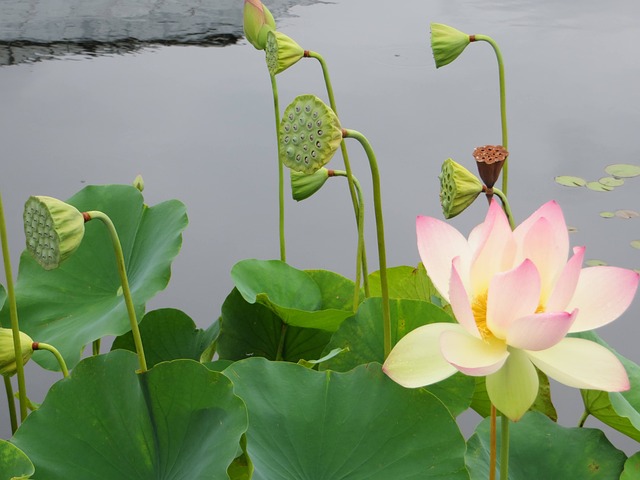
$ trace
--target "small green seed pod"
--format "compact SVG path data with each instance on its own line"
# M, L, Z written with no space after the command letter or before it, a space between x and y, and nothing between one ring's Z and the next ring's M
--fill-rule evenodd
M269 71L272 75L276 75L280 73L296 63L304 56L304 49L292 39L283 33L273 30L267 32L265 49L267 66Z
M6 377L13 376L16 372L16 358L13 340L12 329L0 328L0 374ZM21 353L24 365L31 357L33 351L32 347L33 341L27 334L20 332Z
M441 186L440 195L440 200L444 215L447 219L455 217L471 205L483 190L483 186L479 179L468 170L461 165L449 158L443 163L439 177Z
M431 23L431 46L437 69L454 61L464 50L470 42L470 36L452 27L443 24L435 23Z
M311 196L321 188L329 177L329 170L323 167L313 173L307 174L291 170L290 171L292 194L294 200L299 201L303 200Z
M342 141L342 131L339 120L333 111L316 96L308 94L296 97L292 103L285 109L279 128L280 158L283 164L292 170L309 174L313 173L329 162Z
M77 249L81 242L84 234L84 226L85 220L82 213L72 206L57 199L45 196L32 196L26 201L23 217L27 249L41 266L47 270L56 268Z

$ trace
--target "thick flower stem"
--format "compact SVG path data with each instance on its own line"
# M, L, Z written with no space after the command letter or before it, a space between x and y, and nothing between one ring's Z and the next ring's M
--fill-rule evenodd
M354 311L357 310L359 296L360 282L360 272L362 272L365 295L367 299L370 295L368 277L368 269L366 256L366 252L364 246L364 198L362 192L361 186L356 177L352 177L356 188L358 199L357 224L358 232L357 263L354 299ZM338 170L330 170L329 176L348 176L347 172Z
M501 450L500 473L500 480L508 480L509 449L509 419L504 415L502 415L501 422Z
M92 344L92 353L94 356L99 355L100 351L101 341L101 339L96 339Z
M387 358L391 350L391 325L386 260L386 255L381 197L380 184L380 177L375 154L370 144L364 135L354 130L347 129L343 129L343 137L350 137L359 141L363 147L367 155L369 161L372 177L374 205L376 225L380 274L383 314L384 350L384 358Z
M270 76L273 96L275 117L277 148L278 173L279 185L279 230L280 252L280 260L286 263L285 227L285 217L284 194L284 167L280 158L280 144L279 137L280 115L277 84L275 75L271 74Z
M497 413L496 408L492 403L491 407L490 424L490 452L489 475L489 480L495 480L496 476L497 447L497 431L496 427Z
M44 343L38 342L34 342L32 346L33 350L45 350L51 352L57 360L62 372L64 378L68 377L69 374L68 369L63 357L57 349L51 345Z
M502 135L502 146L508 151L508 133L506 113L506 100L504 66L503 58L500 50L496 42L490 37L485 35L477 34L472 36L472 40L479 41L484 41L490 44L496 54L499 72L500 104L501 117ZM504 163L502 174L502 189L506 196L508 190L508 169L509 159L507 158Z
M586 409L585 409L579 421L578 426L579 428L583 428L585 423L587 419L590 415L590 412Z
M15 295L8 242L6 228L6 224L2 199L0 194L0 238L2 245L2 252L5 271L6 281L7 298L9 302L9 309L15 356L16 370L19 391L20 415L21 421L25 420L28 413L27 409L28 407L22 350L19 327L17 307Z
M503 206L503 209L506 215L512 230L516 229L515 228L515 223L511 209L506 194L502 191L494 187L492 192L499 197Z
M9 415L10 417L11 431L13 435L16 431L18 426L17 421L17 416L14 399L13 388L11 382L10 377L7 376L3 376L8 404Z
M134 306L129 286L123 252L116 229L111 220L107 215L99 211L88 211L83 214L86 220L100 219L107 228L111 237L116 259L118 270L120 276L125 303L130 321L132 332L140 367L140 373L147 372L147 366L142 342L137 320Z

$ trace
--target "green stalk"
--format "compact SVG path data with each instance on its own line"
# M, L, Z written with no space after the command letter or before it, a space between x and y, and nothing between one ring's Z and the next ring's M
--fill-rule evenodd
M68 369L63 357L57 349L51 345L45 343L37 342L33 342L33 350L45 350L51 352L54 356L58 362L62 372L64 378L68 377L69 374Z
M282 361L283 357L282 356L284 348L285 341L288 328L287 324L283 322L281 328L281 333L276 353L275 361Z
M491 45L496 55L499 71L500 103L502 134L502 145L508 152L508 134L506 112L506 94L505 89L504 66L503 58L500 50L496 42L489 36L477 34L471 38L476 41L485 41ZM504 163L502 174L502 189L505 195L508 193L508 169L509 159L507 158Z
M343 139L340 145L342 155L345 167L349 190L356 219L360 223L359 217L358 200L356 193L356 181L353 175L349 160L346 144ZM305 57L314 58L318 60L321 66L324 80L331 109L338 115L335 99L327 65L324 59L319 53L311 51L305 51ZM366 250L363 242L361 251L362 259L362 265L366 265ZM367 287L366 272L364 273L365 279L365 290Z
M358 200L357 222L358 234L357 261L354 301L354 312L357 310L360 285L360 273L362 271L365 294L366 298L370 297L368 277L368 268L366 258L366 253L364 250L364 222L365 218L364 213L364 198L362 192L361 186L356 177L352 177L357 192ZM348 177L347 172L338 170L329 170L329 176L341 176Z
M111 220L107 215L99 211L89 211L84 213L86 219L100 219L107 228L112 240L119 274L121 281L123 293L127 310L140 367L140 373L147 372L147 366L142 342L135 311L134 305L132 299L127 276L123 252L116 229Z
M496 407L491 403L490 428L490 451L489 474L489 480L495 480L496 474L496 455L497 451L496 444L497 444L496 440L497 436L496 427L497 414Z
M581 417L579 421L578 426L579 428L583 428L586 421L590 415L590 412L585 408Z
M364 148L369 161L372 177L374 204L376 224L378 249L383 310L384 353L385 360L391 351L391 325L386 260L386 254L384 234L384 228L381 199L380 182L380 177L375 154L370 144L364 135L354 130L347 129L343 129L343 137L349 137L358 140Z
M0 239L2 243L2 252L5 270L7 293L7 298L9 302L9 308L16 366L16 371L18 380L20 411L21 421L25 420L28 414L27 409L28 403L27 399L25 378L21 344L17 309L10 258L6 228L6 224L2 199L0 194Z
M100 351L101 341L101 339L96 339L92 344L92 352L93 356L99 355Z
M274 105L276 133L279 188L279 229L280 251L280 258L282 262L286 262L285 228L284 186L284 167L280 158L280 142L279 137L280 115L278 96L277 84L275 75L270 74Z
M12 436L16 431L18 426L17 423L17 417L14 398L13 390L11 382L10 377L6 376L3 376L8 404Z
M508 480L509 449L509 420L506 416L502 415L501 422L501 452L500 475L500 480Z
M498 189L494 187L492 192L499 197L503 205L503 209L509 221L512 230L516 229L515 228L515 224L508 200L505 193Z

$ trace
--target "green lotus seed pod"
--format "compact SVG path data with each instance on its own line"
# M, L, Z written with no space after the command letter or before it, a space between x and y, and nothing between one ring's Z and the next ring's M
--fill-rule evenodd
M299 61L304 55L304 50L292 39L283 33L273 30L267 31L267 37L265 49L266 55L266 60L269 72L273 75L277 75Z
M468 170L461 165L449 158L443 163L439 177L441 186L440 195L440 200L444 215L447 219L455 217L473 203L473 202L483 190L483 186L479 179Z
M443 24L435 23L431 23L431 45L434 58L437 68L444 66L454 61L462 52L470 42L470 36L452 27Z
M84 226L85 220L82 213L72 206L57 199L45 196L32 196L26 201L23 217L27 249L40 265L47 270L56 268L77 249L81 242L84 234Z
M266 40L266 32L270 30L275 30L276 27L274 19L270 11L258 0L245 0L243 14L243 26L246 38L257 50L265 50Z
M13 340L12 329L0 328L0 374L6 377L10 377L16 373L16 358ZM30 358L33 351L32 345L33 341L27 334L20 332L19 334L20 338L22 359L24 365Z
M141 192L144 190L144 181L142 176L141 175L137 175L134 180L133 182L133 186Z
M283 164L292 170L309 174L313 173L329 162L342 141L342 131L339 120L333 111L316 96L308 94L296 97L292 103L285 109L279 128L280 158Z
M294 200L299 201L303 200L311 196L321 188L329 177L329 170L323 167L313 173L309 174L290 170L292 193Z

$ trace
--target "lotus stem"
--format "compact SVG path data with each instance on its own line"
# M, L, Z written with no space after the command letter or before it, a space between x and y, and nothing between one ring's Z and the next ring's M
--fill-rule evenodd
M492 190L495 195L499 197L503 206L503 210L504 210L507 217L512 230L516 229L515 228L515 224L512 212L506 194L502 191L494 187ZM506 162L505 165L506 167Z
M101 341L101 339L96 339L92 344L92 352L93 356L99 355L100 351Z
M63 357L57 349L51 345L45 343L37 342L33 342L32 349L35 350L45 350L51 352L57 360L62 372L64 378L68 377L69 374L68 369Z
M277 146L278 173L279 189L279 231L280 253L280 260L286 262L285 228L285 217L284 194L284 167L280 157L280 142L278 136L280 121L280 114L276 76L274 74L270 74L274 105Z
M147 372L147 366L142 342L128 281L123 253L120 241L114 225L110 218L102 212L98 211L89 211L84 213L86 220L100 219L107 228L111 237L116 259L118 270L120 276L125 303L130 321L132 332L140 367L140 373Z
M372 177L374 205L375 213L380 273L382 301L383 305L384 358L386 359L391 350L391 323L387 275L385 242L384 235L384 226L381 199L380 182L380 177L376 158L372 148L365 136L355 130L343 129L343 137L349 137L358 140L363 147L365 151L369 161Z
M578 425L579 428L583 428L587 419L590 415L590 412L585 408L582 415L579 420Z
M501 452L500 475L500 480L508 480L509 449L509 419L504 415L502 415L501 422Z
M496 476L496 468L497 446L497 431L496 426L497 414L496 407L491 403L490 428L490 452L489 475L489 480L495 480Z
M285 343L288 326L287 324L283 322L281 328L281 333L276 353L275 361L281 361L283 358L282 353L283 355L284 345Z
M357 192L358 200L357 222L358 234L357 261L354 300L354 312L356 311L359 303L360 277L360 271L362 273L365 295L368 299L370 295L368 277L368 269L364 244L364 200L360 183L356 177L352 177ZM347 172L338 170L329 170L329 176L343 176L348 177Z
M17 414L15 406L14 398L13 389L11 382L10 377L6 376L3 376L8 404L12 436L15 433L18 427L17 420Z
M13 341L19 392L20 413L21 421L25 420L28 414L27 408L28 404L26 390L26 385L24 371L24 364L23 360L16 300L15 295L8 242L6 228L6 224L2 199L0 194L0 238L2 245L2 251L6 280L7 298L9 302L9 309Z
M507 150L509 150L508 143L508 133L506 111L506 100L504 66L503 58L500 50L496 42L491 37L484 35L478 34L471 36L471 41L484 41L490 44L496 54L499 72L500 102L502 137L502 146ZM507 158L504 163L502 174L502 189L506 196L508 190L508 171L509 159Z

